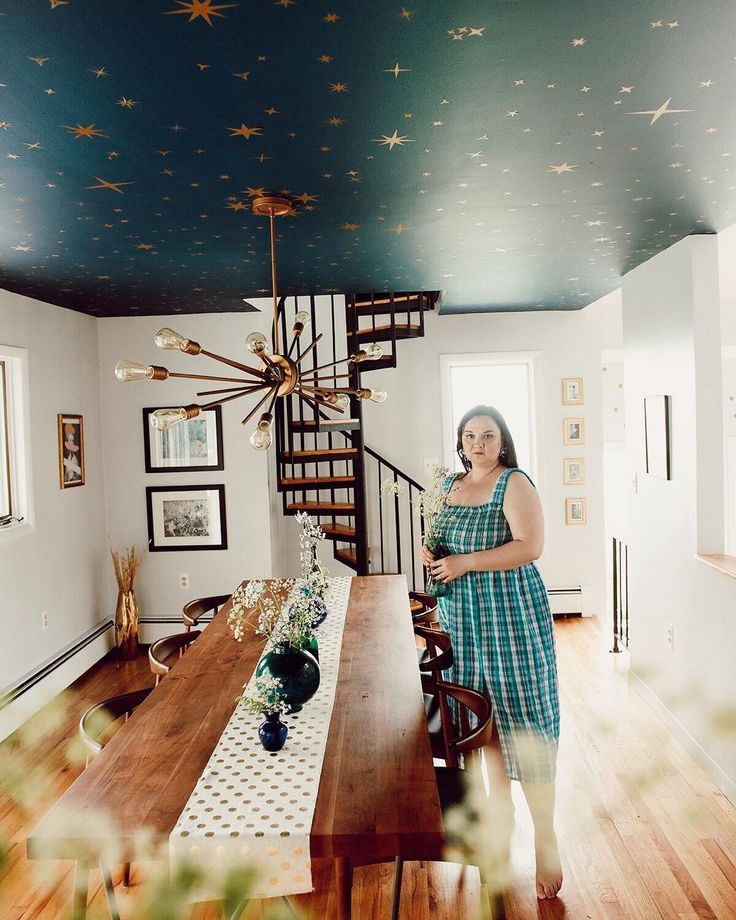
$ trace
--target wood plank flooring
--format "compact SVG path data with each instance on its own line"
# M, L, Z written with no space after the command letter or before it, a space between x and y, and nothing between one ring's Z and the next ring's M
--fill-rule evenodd
M518 825L512 842L513 886L505 896L507 920L609 920L685 920L691 918L736 920L736 809L710 781L639 696L627 686L625 655L609 655L610 640L596 620L570 619L556 623L560 667L562 714L557 823L566 878L559 899L538 903L534 894L533 835L521 790L513 784ZM75 742L79 715L91 702L152 683L144 655L126 664L109 659L101 663L0 746L0 837L6 853L0 861L0 919L5 920L65 920L69 916L72 864L32 862L25 859L25 834L84 768L84 755ZM476 920L480 900L477 870L462 872L456 864L407 864L402 889L402 919ZM353 903L356 920L388 917L393 870L392 865L356 869ZM315 881L323 894L295 900L314 920L336 916L330 862L315 865ZM129 894L120 893L124 920L141 917L140 894L147 866L134 866ZM91 916L106 916L101 881L92 873ZM216 905L196 905L191 920L213 920L221 915ZM249 905L246 920L263 920L272 904L260 902Z

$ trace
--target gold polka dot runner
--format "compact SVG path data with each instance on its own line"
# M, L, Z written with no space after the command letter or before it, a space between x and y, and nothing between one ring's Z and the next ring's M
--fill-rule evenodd
M327 617L317 630L321 679L316 695L304 705L303 711L282 717L289 729L287 741L281 752L269 753L262 748L257 732L264 716L248 714L236 707L169 838L172 869L190 860L207 876L206 890L201 893L201 899L214 898L228 872L236 865L254 866L259 874L251 898L265 898L312 891L309 837L315 807L334 700L351 578L332 578Z

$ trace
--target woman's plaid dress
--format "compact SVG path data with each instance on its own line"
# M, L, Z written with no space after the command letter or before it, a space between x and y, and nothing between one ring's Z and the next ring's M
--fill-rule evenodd
M550 782L554 780L559 732L559 706L553 622L545 586L536 566L530 563L511 570L470 572L452 582L452 592L439 600L441 626L451 637L455 655L455 666L448 672L449 680L487 693L492 700L507 776L523 782ZM442 513L442 546L450 554L460 554L496 548L512 540L511 531L503 512L504 496L509 475L523 471L508 468L498 478L489 502L478 506L449 505ZM455 477L451 475L445 480L444 491L448 492Z

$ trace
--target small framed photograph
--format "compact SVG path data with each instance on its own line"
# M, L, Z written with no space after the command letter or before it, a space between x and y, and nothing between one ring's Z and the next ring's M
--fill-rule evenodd
M64 489L84 485L85 479L84 444L83 427L83 417L79 415L62 413L57 415L60 489Z
M164 431L159 431L151 426L151 414L158 409L167 407L152 407L143 409L145 467L147 473L154 473L184 471L192 472L224 469L221 415L221 408L217 406L201 412L199 416L179 423Z
M644 398L645 430L645 465L646 473L656 478L671 480L670 423L670 396L662 396L649 396Z
M583 378L564 378L562 381L562 401L563 405L584 405Z
M576 485L585 483L585 458L564 458L563 463L563 480L565 485Z
M149 551L177 551L222 550L227 549L227 541L224 484L198 486L155 486L146 488L146 493L149 545Z
M585 422L584 418L565 418L563 421L563 443L567 445L581 445L585 443Z
M565 501L565 523L568 525L582 525L587 524L587 500L584 498L567 498Z

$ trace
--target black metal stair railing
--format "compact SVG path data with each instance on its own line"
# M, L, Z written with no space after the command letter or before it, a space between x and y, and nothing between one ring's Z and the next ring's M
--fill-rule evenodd
M417 499L424 490L423 486L366 444L365 449L366 458L370 458L370 468L366 470L370 489L368 509L372 574L393 573L405 574L411 590L421 590L425 583L425 575L418 549L424 529L424 516L417 509ZM386 489L385 483L393 485L393 489Z

